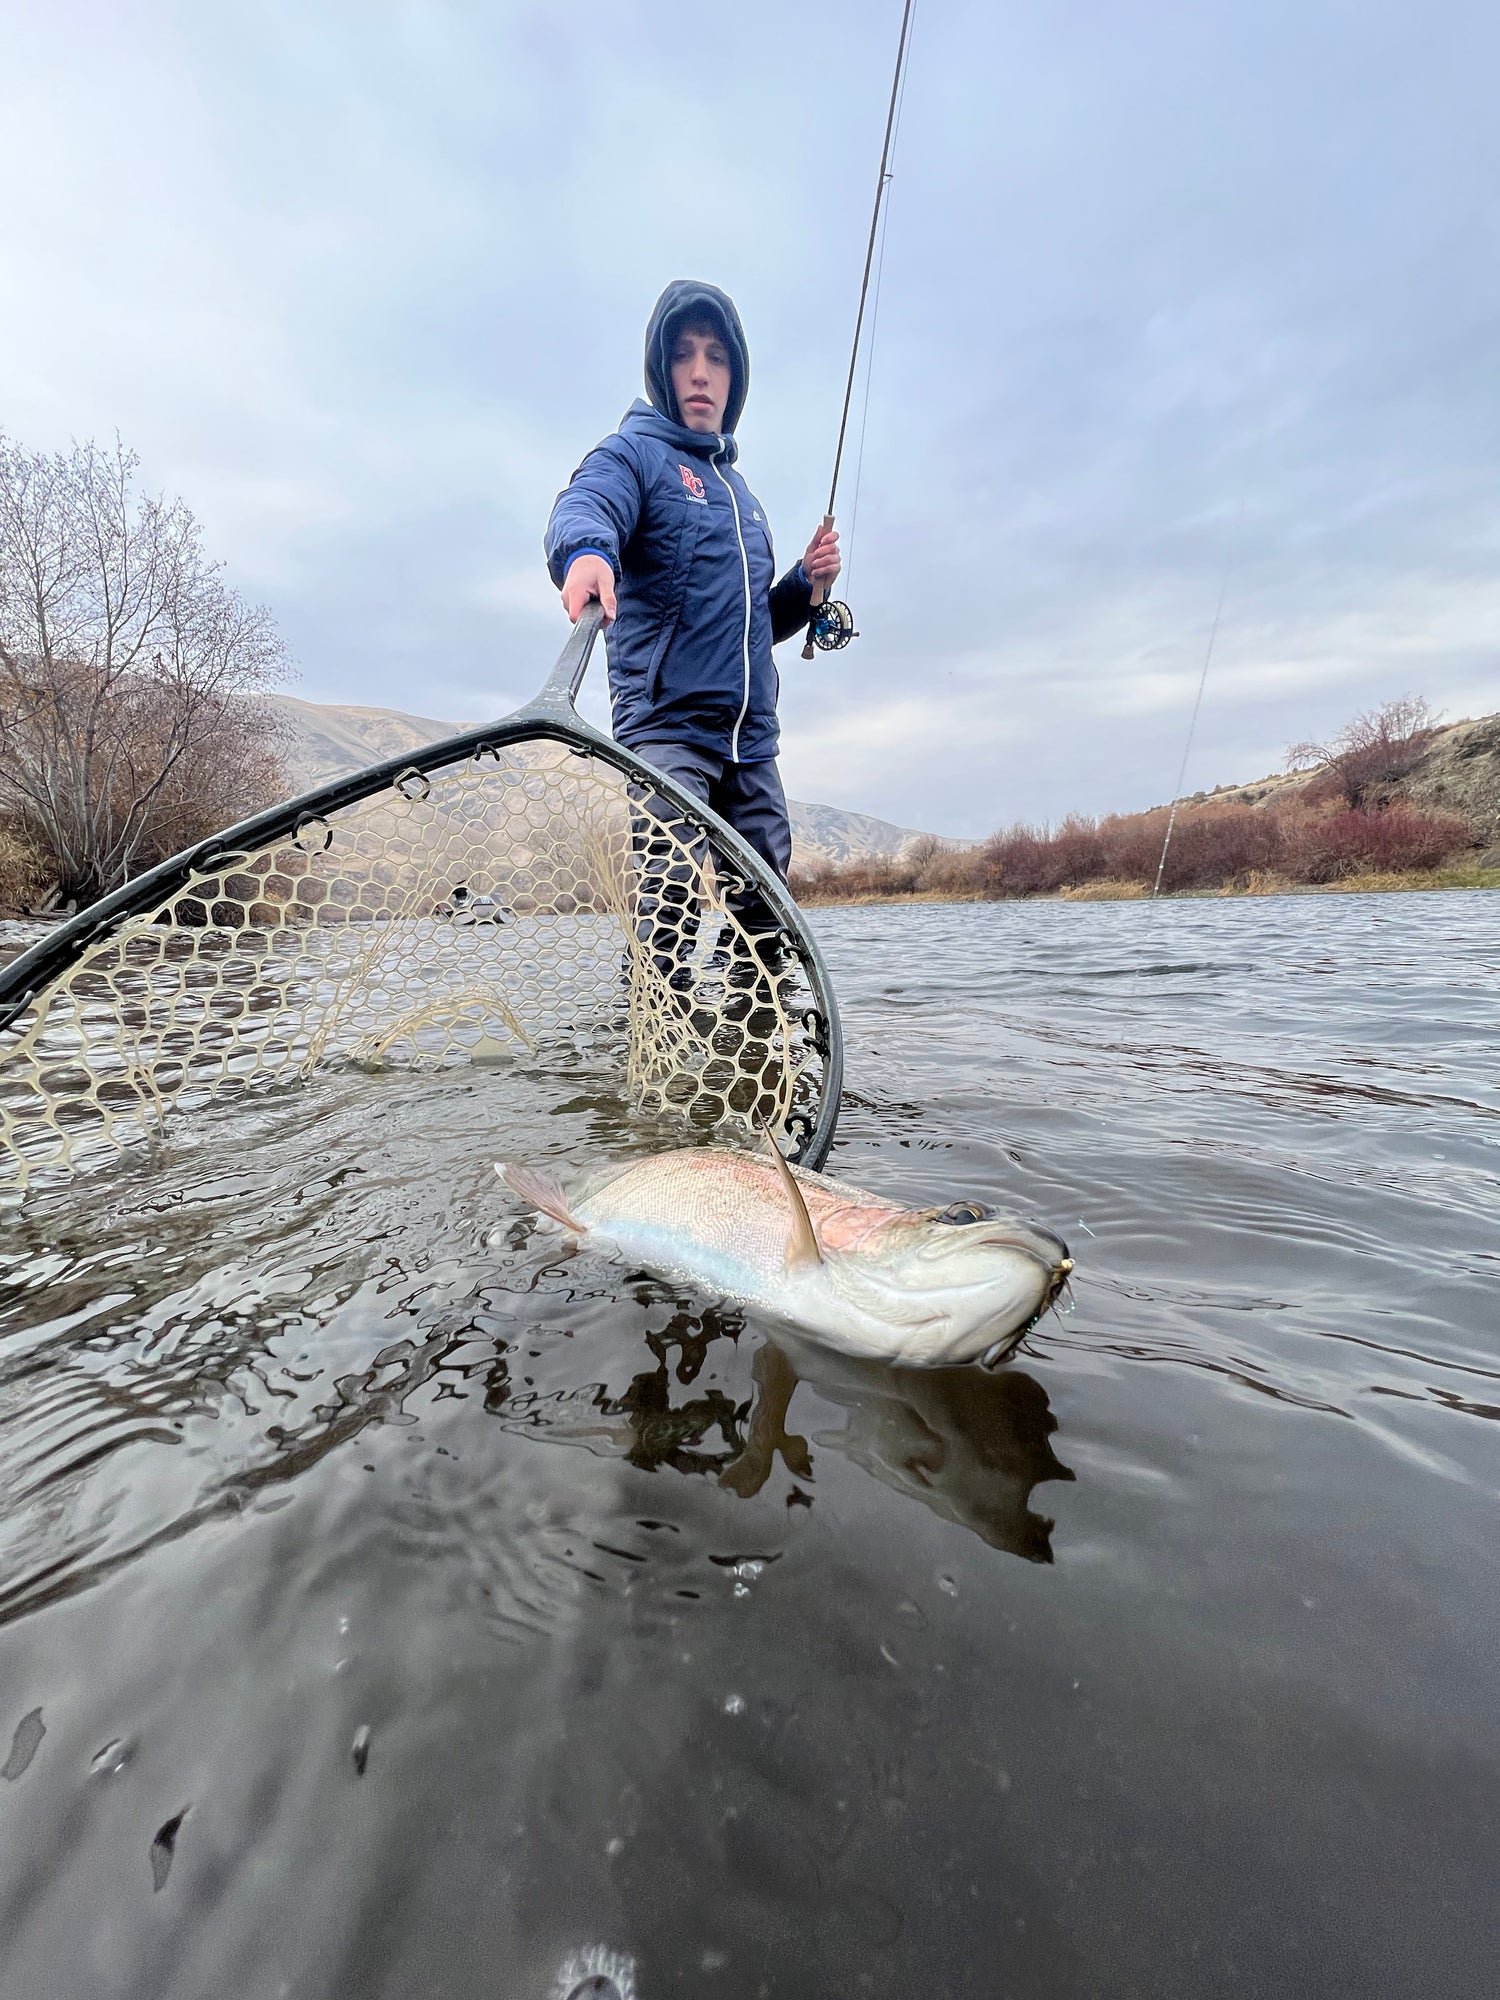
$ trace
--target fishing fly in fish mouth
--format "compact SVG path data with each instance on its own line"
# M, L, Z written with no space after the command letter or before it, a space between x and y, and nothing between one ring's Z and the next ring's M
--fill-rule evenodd
M1065 1244L1049 1231L974 1201L921 1210L789 1165L768 1141L764 1156L715 1146L670 1152L599 1171L570 1191L544 1172L506 1162L495 1169L511 1189L574 1237L663 1276L794 1324L835 1350L903 1365L936 1366L979 1360L991 1367L1007 1356L1063 1290L1073 1266Z

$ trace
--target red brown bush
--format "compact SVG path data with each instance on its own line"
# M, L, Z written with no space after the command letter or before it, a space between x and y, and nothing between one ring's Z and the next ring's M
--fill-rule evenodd
M1328 814L1281 814L1281 871L1300 882L1327 883L1360 873L1404 873L1430 870L1472 843L1468 824L1456 815L1425 812L1400 806L1381 812L1350 810Z
M1330 813L1214 802L1178 810L1168 845L1161 889L1173 893L1247 887L1255 874L1275 874L1297 883L1324 884L1362 873L1428 872L1473 844L1471 830L1462 817L1399 805L1383 811L1349 809ZM1023 823L1001 831L976 848L955 851L917 844L895 860L876 858L837 864L821 863L794 873L792 887L802 900L822 902L917 894L955 894L997 899L1043 895L1105 881L1154 884L1168 827L1166 808L1144 813L1065 821L1055 832Z

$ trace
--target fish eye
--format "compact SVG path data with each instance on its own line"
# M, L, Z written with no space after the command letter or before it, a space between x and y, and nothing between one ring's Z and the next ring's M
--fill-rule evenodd
M935 1220L942 1223L958 1226L977 1223L988 1219L990 1211L982 1205L974 1202L963 1202L953 1204L937 1213Z

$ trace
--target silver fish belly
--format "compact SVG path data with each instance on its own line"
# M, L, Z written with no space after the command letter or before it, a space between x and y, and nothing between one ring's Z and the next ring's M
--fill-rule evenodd
M920 1211L819 1174L792 1169L780 1157L707 1147L656 1155L596 1173L569 1193L549 1177L517 1164L496 1168L509 1187L575 1234L657 1274L781 1318L841 1352L911 1365L939 1365L982 1358L991 1364L1012 1348L1061 1290L1073 1266L1065 1245L1052 1233L973 1201Z

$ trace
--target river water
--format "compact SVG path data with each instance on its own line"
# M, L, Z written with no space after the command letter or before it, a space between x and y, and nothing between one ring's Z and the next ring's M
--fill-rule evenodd
M16 2000L544 1999L600 1963L638 2000L945 1996L1492 1995L1500 1961L1500 1590L1500 898L1480 894L852 910L816 917L846 1014L849 1094L830 1171L914 1201L976 1196L1031 1212L1071 1242L1075 1295L999 1372L899 1373L771 1344L775 1329L583 1253L569 1258L509 1202L491 1162L544 1151L589 1165L632 1144L618 1105L565 1075L329 1076L307 1089L182 1121L170 1145L28 1205L0 1237L0 1988Z

